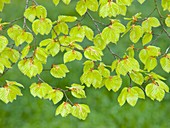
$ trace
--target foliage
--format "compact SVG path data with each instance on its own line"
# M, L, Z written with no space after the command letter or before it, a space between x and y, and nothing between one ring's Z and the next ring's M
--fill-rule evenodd
M99 88L106 87L107 90L116 92L121 91L117 99L121 107L126 102L132 106L136 105L138 98L145 99L145 95L151 99L154 100L162 101L166 93L169 92L169 88L163 80L167 80L155 72L155 68L161 64L162 70L168 73L170 72L170 46L163 51L161 47L157 46L155 42L163 34L170 38L167 28L170 27L170 16L160 13L163 11L167 12L170 11L170 3L165 0L160 1L154 0L153 3L155 7L151 13L142 17L142 13L138 12L131 18L127 18L126 14L129 7L134 4L134 0L116 0L116 2L111 0L78 0L75 6L75 10L79 15L73 16L63 15L59 15L57 19L53 20L49 18L46 8L38 3L34 0L26 0L25 9L21 18L10 21L6 22L0 19L0 71L1 77L16 64L18 68L23 74L31 79L34 77L38 77L38 82L36 81L30 85L30 93L35 97L51 100L55 104L59 104L55 114L64 117L70 114L84 121L90 111L88 105L80 103L73 103L68 94L69 92L74 97L79 99L86 98L85 87L90 87ZM57 79L64 79L70 71L69 63L74 61L82 62L83 68L83 72L79 79L80 79L80 83L74 83L70 86L65 86L65 88L55 87L46 82L41 77L42 72L47 71L54 77ZM6 103L12 102L18 96L22 96L20 87L25 87L15 81L10 81L6 80L6 84L0 88L0 99ZM114 52L111 46L118 47L118 43L122 43L121 40L124 36L128 36L132 46L127 47L126 52L121 56ZM63 63L54 63L47 69L43 68L49 63L48 58L53 58L61 53L63 57ZM113 57L111 64L106 64L103 59L106 55L104 50L108 50ZM82 22L88 16L95 26L95 29ZM0 3L0 10L3 14L3 9L5 4L10 2L10 0L2 0ZM108 22L103 22L99 21L93 17L92 12L94 12L100 17ZM123 77L128 77L130 82L123 86ZM38 36L45 37L46 34L48 37L38 42L36 40ZM69 6L72 1L70 0L62 0L63 3ZM147 0L138 0L139 4L147 3ZM17 22L21 19L23 20L23 26L18 25ZM56 6L59 4L60 0L53 0L53 2ZM157 29L162 29L159 34L155 33ZM157 12L158 17L154 16L154 12ZM91 44L86 43L87 39ZM162 5L159 7L159 3Z

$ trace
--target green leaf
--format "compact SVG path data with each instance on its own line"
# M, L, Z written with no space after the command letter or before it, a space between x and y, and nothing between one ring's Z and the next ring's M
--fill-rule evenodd
M100 63L99 67L98 65L98 69L100 73L101 75L102 73L102 76L107 78L108 77L110 76L110 71L106 68L104 67L107 66L103 63Z
M62 91L54 89L50 91L49 91L47 95L46 94L45 99L47 99L52 100L54 104L56 104L62 100L64 95Z
M62 114L61 115L62 117L66 117L68 114L72 113L72 106L67 102L62 102L64 103L60 104L56 110L55 116L56 115Z
M46 39L42 41L41 41L39 45L40 45L40 47L46 46L46 50L53 56L57 55L59 53L60 49L60 45L58 41L51 39Z
M152 39L153 37L152 33L145 33L145 34L142 39L143 46L144 45L145 45L149 43Z
M127 48L128 56L134 58L134 53L135 55L134 50L134 45L131 46Z
M122 106L126 101L128 92L128 88L126 87L124 87L118 97L118 101L120 106Z
M164 12L166 10L170 11L170 2L166 0L162 0L161 4L163 8Z
M133 88L129 88L128 90L127 97L127 101L131 106L135 106L137 102L138 98L138 92Z
M19 83L18 83L14 81L6 81L6 85L5 86L0 88L0 100L1 100L7 104L7 103L12 102L13 102L14 99L15 101L17 96L22 96L22 95L21 91L19 87L25 87Z
M64 54L64 63L70 62L76 60L81 60L82 58L82 54L80 52L73 50L71 50L67 52Z
M168 74L170 71L170 58L168 58L168 55L170 56L170 54L167 55L166 56L161 58L160 61L161 66L165 72L166 71Z
M46 18L47 16L47 12L46 8L41 5L37 5L39 6L36 6L36 15L39 19L43 18Z
M71 92L72 95L77 98L86 98L85 91L83 90L85 87L86 86L82 86L78 84L72 84L71 87L68 87Z
M131 6L130 5L132 4L133 0L117 0L116 2L121 5Z
M87 105L83 104L75 104L72 108L72 110L71 114L76 117L82 120L85 120L88 114L89 112L90 114L90 109Z
M165 93L164 89L161 88L163 87L156 85L158 84L151 83L147 85L145 89L146 95L152 99L152 100L157 99L155 100L161 101L164 97Z
M109 91L112 90L115 92L117 92L120 88L122 84L122 80L120 76L111 76L107 78L106 77L105 84L106 87Z
M130 74L130 76L133 82L135 82L137 84L142 85L144 81L144 78L142 74L138 72L132 71Z
M62 64L58 65L53 65L53 67L50 71L51 75L57 78L61 78L66 77L66 73L70 72L69 71L66 65Z
M31 47L29 44L25 46L21 52L21 59L25 58L29 52L29 51Z
M139 98L144 99L145 99L145 95L143 90L141 88L137 87L133 87L134 90L137 91L138 95Z
M142 49L139 54L139 57L142 63L145 64L149 56L146 49Z
M149 57L146 61L145 65L145 69L149 70L147 71L149 72L154 69L157 65L157 61L155 57Z
M165 23L167 27L170 27L170 15L168 15L165 20Z
M56 37L61 33L65 34L66 35L67 35L69 30L68 25L64 22L61 22L57 23L56 27L55 25L52 31L52 37L56 38L54 37ZM56 34L57 32L57 36Z
M119 9L119 14L123 15L124 16L125 16L127 11L127 7L124 5L120 5L118 4L120 11Z
M41 73L43 69L43 67L41 63L37 60L36 59L28 58L30 59L26 59L19 61L18 66L19 70L25 75L26 75L30 78L34 77L32 76L36 76L36 75Z
M67 6L71 1L72 0L62 0Z
M93 11L97 11L98 9L98 5L99 7L98 2L97 0L86 0L85 3L86 1L86 5L89 10Z
M142 28L144 32L151 32L152 31L152 27L159 27L160 25L160 24L159 20L155 17L150 17L148 18L144 21L142 23Z
M133 43L137 43L142 36L143 35L143 31L141 26L137 25L136 26L132 26L132 28L130 34L130 39Z
M112 63L111 68L113 72L117 67L119 60L114 60Z
M86 38L87 37L91 42L93 39L94 33L92 29L86 26L82 26L84 30Z
M58 18L58 22L75 22L77 19L77 17L73 16L59 15Z
M78 26L71 28L70 33L70 35L75 41L82 42L85 36L85 32L82 26L78 25Z
M166 85L163 81L159 80L155 80L156 83L158 83L159 87L164 90L164 91L169 92L169 88L168 85Z
M142 4L146 1L144 0L138 0L139 3Z
M0 36L0 53L4 50L8 43L8 41L6 37L4 36Z
M40 98L41 99L45 97L51 90L52 92L52 87L46 83L37 83L39 84L33 83L30 87L30 91L33 96L36 97L36 96Z
M106 45L106 42L102 39L101 34L97 34L93 39L93 41L94 45L102 50L105 49Z
M20 35L23 31L21 27L17 25L14 25L7 30L8 35L12 40L16 40L19 34Z
M36 58L38 59L36 60L38 60L42 63L46 64L47 61L48 53L44 48L38 47L37 47L34 53Z
M79 14L81 16L85 14L87 10L86 2L83 0L81 0L77 2L76 6L76 10Z
M59 4L60 0L53 0L53 2L55 5L56 6Z
M117 43L117 42L119 39L119 34L118 30L117 32L111 27L113 26L109 26L109 27L104 28L101 34L101 35L103 39L106 43L107 44L110 42Z
M25 19L26 18L31 22L33 22L36 16L36 6L34 4L33 6L30 6L25 10L24 15Z
M101 56L103 56L103 52L98 48L94 46L89 46L89 47L85 49L84 56L88 59L95 61L100 60L101 61L102 60Z
M104 18L108 16L109 17L113 17L111 16L115 17L117 17L115 16L119 14L119 6L114 2L108 2L104 4L103 3L100 7L99 14L100 17Z
M88 60L84 62L83 72L87 72L93 69L94 67L94 62L89 60Z
M35 20L32 24L32 29L36 35L39 33L42 35L46 34L47 36L49 34L52 28L52 24L51 20L47 18L42 18L44 19L39 19Z
M96 88L101 88L102 84L102 76L99 72L98 70L91 70L87 72L84 72L82 76L80 78L81 83L84 84L85 83L87 87L90 87L92 85Z

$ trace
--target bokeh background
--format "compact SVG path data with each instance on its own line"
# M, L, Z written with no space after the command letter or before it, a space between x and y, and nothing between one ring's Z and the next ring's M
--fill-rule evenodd
M6 80L13 80L23 84L26 87L22 91L24 95L23 97L18 97L16 101L7 105L0 101L0 128L170 128L170 94L167 93L163 101L161 102L156 101L152 101L148 98L145 100L138 100L136 107L132 107L126 103L123 107L118 106L117 98L120 91L117 93L107 91L105 88L99 89L90 88L86 88L87 98L79 100L74 98L71 95L70 99L74 102L83 103L90 105L91 112L86 120L82 121L72 116L70 116L63 118L60 116L55 116L55 110L57 107L57 105L53 105L52 102L46 100L42 100L38 98L33 98L29 91L29 87L31 83L37 81L37 78L30 79L22 74L18 70L17 65L13 65L15 66L0 78L0 85L2 86ZM82 66L83 60L82 62L76 61L72 62L67 65L70 70L66 78L62 79L55 79L51 76L49 72L44 72L40 75L46 82L53 86L64 88L66 86L68 86L73 83L80 83L79 79L82 73ZM73 15L78 16L75 10L75 4L78 0L73 0L69 6L65 5L61 2L58 6L54 6L51 0L37 0L38 3L46 7L48 11L48 17L53 20L57 19L58 15ZM4 11L0 13L0 18L3 18L4 21L11 21L19 17L22 17L25 5L25 0L12 0L12 3L8 5L5 5ZM131 17L138 12L142 12L143 17L147 16L154 8L154 0L150 0L141 5L135 0L132 6L128 8L127 17ZM111 44L110 46L114 52L122 56L128 47L132 44L127 34L119 41L117 45ZM169 45L169 41L166 35L162 35L154 44L161 47L163 52ZM44 68L50 68L52 64L62 63L62 52L54 58L49 58L48 63ZM159 65L154 71L158 73L167 79L165 82L169 85L170 81L170 75L164 72ZM107 64L111 64L114 58L109 52L110 51L105 50L103 60ZM96 31L93 23L87 15L82 22L83 26L85 24L92 28ZM96 15L98 13L90 12L94 17L100 21L108 23L108 19L104 20ZM126 77L123 77L123 86L128 86L130 80ZM38 36L37 43L42 40L49 36ZM161 28L157 28L159 29L154 29L155 33L160 34ZM86 40L83 42L88 45L93 43ZM23 20L16 22L16 23L22 26ZM142 47L141 43L137 43L136 47ZM152 16L158 16L154 12ZM121 20L123 17L117 17ZM166 15L167 12L162 12ZM123 23L127 23L124 20ZM3 32L0 34L4 34ZM160 0L159 3L160 6Z

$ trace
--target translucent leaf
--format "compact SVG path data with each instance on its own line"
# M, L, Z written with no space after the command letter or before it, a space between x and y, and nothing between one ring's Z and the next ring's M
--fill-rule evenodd
M162 0L161 4L163 8L164 12L166 10L170 11L170 2L166 0Z
M83 90L85 87L86 86L82 86L78 84L72 84L71 87L68 87L71 92L72 95L77 98L86 98L85 91Z
M40 5L36 6L36 15L39 19L42 18L46 18L47 16L47 12L46 8Z
M82 120L85 120L88 114L89 112L90 114L90 110L88 106L84 104L75 104L72 108L72 115Z
M85 3L86 1L86 5L89 10L93 11L97 11L98 9L98 5L99 7L98 2L97 0L86 0Z
M67 52L64 54L64 63L70 62L74 60L81 60L82 58L82 54L80 52L73 50L71 50Z
M61 0L53 0L53 3L56 5L58 5L60 1Z
M23 87L23 85L21 85L21 84L14 81L6 81L7 83L5 86L0 88L0 100L1 100L7 104L7 103L12 102L13 102L14 99L15 101L17 96L22 96L22 95L21 91L19 87Z
M18 66L19 70L25 75L26 75L30 78L34 77L32 76L36 76L36 75L41 73L43 69L43 67L41 63L37 60L36 59L28 58L30 59L26 59L19 61Z
M99 15L100 16L103 18L108 17L106 16L111 17L113 16L114 17L119 14L119 6L114 2L108 2L104 4L103 4L100 6Z
M138 72L132 71L130 74L130 76L133 82L135 82L137 84L142 85L144 81L144 78L142 74Z
M68 25L64 22L60 22L55 26L54 27L52 31L52 37L56 38L54 37L56 37L61 33L65 34L66 35L67 35L69 30ZM57 32L57 36L56 34Z
M119 60L114 60L112 63L111 68L113 72L116 68Z
M84 62L83 72L86 72L92 70L94 67L94 62L89 60L88 60Z
M152 99L152 100L156 99L156 100L160 101L164 98L165 92L163 88L162 90L162 87L157 85L153 83L151 83L147 85L145 89L146 95Z
M24 17L25 17L31 22L33 22L36 16L36 6L34 5L35 6L31 6L26 9L24 13Z
M99 72L98 70L90 70L90 71L83 73L83 74L80 79L81 83L84 84L85 83L87 87L90 87L92 84L95 88L99 88L103 85L101 85L102 81L102 76Z
M36 35L39 33L42 35L47 34L45 35L49 34L52 28L52 24L51 20L47 18L43 18L43 19L38 20L40 19L38 19L33 22L32 27L33 30Z
M4 50L8 43L8 41L6 37L2 36L0 36L0 53Z
M33 96L36 97L36 96L42 99L43 98L51 91L52 91L52 87L46 83L37 83L39 84L33 83L30 87L30 91Z
M70 72L69 71L67 67L65 66L67 65L61 64L59 65L53 65L53 67L50 71L50 72L52 75L53 76L57 78L61 78L66 77L66 73Z
M56 41L52 39L46 39L42 41L41 41L39 45L40 45L40 47L46 46L46 50L53 56L57 55L59 52L60 51L60 47L59 42Z
M82 15L81 16L85 14L87 10L86 4L84 0L81 0L77 2L76 7L76 11L80 14L78 15Z
M101 73L103 77L107 77L106 78L110 76L110 72L106 67L105 69L105 64L104 63L100 63L100 65L98 67L99 72Z
M100 57L103 56L103 52L98 48L94 46L89 46L89 47L85 49L84 56L88 59L95 61L100 60L100 62L102 58Z
M143 90L141 88L137 87L133 87L134 90L137 91L139 99L140 98L145 99L145 95Z
M145 33L145 34L142 39L143 46L144 45L145 45L149 43L151 41L153 36L152 33Z
M58 17L58 21L61 22L75 22L77 19L77 17L73 16L59 15Z
M146 1L144 0L138 0L139 3L142 4Z
M145 69L149 70L147 71L149 72L154 69L157 65L157 61L155 57L149 57L146 61L145 65Z
M161 25L159 21L156 17L149 17L148 19L151 26L154 27L159 27Z
M123 5L130 6L133 0L117 0L116 2L119 4Z
M92 41L94 34L93 30L90 28L86 26L83 26L84 32L85 32L85 36L90 40Z
M130 34L130 39L133 43L137 43L142 36L143 35L143 31L141 26L137 25L136 26L132 26L132 28Z
M163 56L160 60L161 68L162 66L163 70L167 72L168 74L170 71L170 60L166 55L164 58Z
M85 32L82 26L77 26L72 28L71 28L70 32L70 36L73 37L73 38L75 41L82 42L85 36Z
M127 11L127 7L124 5L120 5L118 4L120 11L119 9L120 12L118 13L122 15L125 16Z
M62 91L54 89L50 91L49 91L47 95L46 94L45 99L47 99L52 100L54 104L56 104L62 100L64 95Z
M163 81L159 80L155 80L156 83L158 83L159 87L167 92L169 92L169 88Z
M62 117L66 117L68 114L72 113L72 106L67 102L62 102L64 103L60 104L56 110L55 116L56 115L62 114L61 115Z
M1 62L0 64L0 73L2 74L4 70L4 66Z
M149 56L146 49L142 49L139 54L139 57L142 63L145 64Z
M72 0L62 0L67 6L71 1Z
M37 47L34 54L35 54L35 56L40 62L45 64L47 60L48 55L47 51L43 48L39 47Z
M117 92L121 86L122 84L122 80L120 76L111 76L105 80L105 85L106 87L109 91L112 90L115 92Z
M170 16L169 14L167 18L166 16L165 23L167 27L170 27Z
M124 87L118 97L118 101L120 106L122 106L126 101L128 92L128 88L126 87Z
M21 27L17 25L14 25L7 30L8 35L12 40L16 40L19 34L20 35L21 34L23 30L22 29Z
M29 51L31 47L29 44L25 46L21 52L21 59L25 58L29 52Z
M94 45L102 50L105 49L106 45L106 42L102 39L101 34L97 34L94 38L93 41Z
M137 102L138 98L138 92L133 88L129 88L128 90L127 97L127 101L131 106L135 106Z

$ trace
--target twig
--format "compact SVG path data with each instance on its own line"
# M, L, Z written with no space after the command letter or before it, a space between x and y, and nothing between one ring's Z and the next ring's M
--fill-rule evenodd
M23 29L25 29L26 25L26 17L24 17ZM25 10L28 8L29 0L26 0Z

